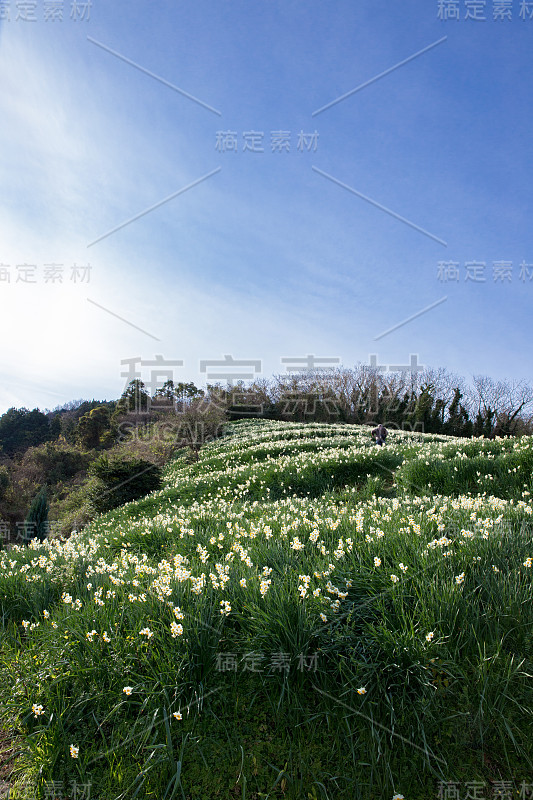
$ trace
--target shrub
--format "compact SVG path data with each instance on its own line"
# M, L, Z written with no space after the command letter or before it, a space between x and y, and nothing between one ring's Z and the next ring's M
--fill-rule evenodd
M48 442L42 445L28 449L20 461L20 468L36 479L51 486L61 482L70 480L80 473L85 471L94 455L90 453L79 451L81 450L63 440L56 442Z
M146 460L133 458L112 460L105 456L102 456L91 465L90 473L96 479L89 492L89 502L96 512L100 513L140 498L156 489L160 488L162 480L162 473L160 467Z

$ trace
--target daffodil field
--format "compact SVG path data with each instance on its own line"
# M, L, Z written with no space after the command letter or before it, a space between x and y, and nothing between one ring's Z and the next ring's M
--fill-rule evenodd
M10 798L58 798L192 800L280 798L350 800L445 798L443 785L482 783L486 797L533 797L533 505L533 443L531 438L484 440L390 431L385 447L374 446L367 427L244 420L227 424L224 437L203 447L195 464L180 456L166 466L163 489L100 517L71 537L0 551L0 604L2 616L0 695L3 728L11 731L18 753L10 783ZM495 794L502 785L512 794Z

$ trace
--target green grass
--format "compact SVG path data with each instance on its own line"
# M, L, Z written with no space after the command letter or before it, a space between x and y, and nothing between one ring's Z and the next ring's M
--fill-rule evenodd
M228 424L227 435L203 449L195 465L178 458L166 467L162 490L106 514L69 539L0 553L0 610L3 622L0 655L0 696L6 725L17 729L23 741L11 798L45 798L53 780L71 798L74 784L90 784L92 800L128 800L132 798L308 798L340 800L391 798L396 793L420 800L438 796L439 781L487 782L533 783L531 740L533 647L532 572L532 440L465 440L392 431L384 448L373 447L366 427L246 421ZM71 756L70 744L79 748L77 759Z

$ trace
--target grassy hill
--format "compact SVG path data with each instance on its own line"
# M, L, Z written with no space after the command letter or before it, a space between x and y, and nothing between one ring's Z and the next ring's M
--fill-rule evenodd
M410 800L443 797L448 783L456 782L463 797L475 781L487 797L503 786L516 798L533 788L532 708L533 634L532 577L533 539L533 439L472 440L391 431L383 449L373 445L367 428L346 425L298 424L254 420L229 423L223 438L203 448L196 464L179 457L166 467L164 489L102 516L71 538L0 552L0 606L3 622L0 670L4 727L20 750L9 779L12 797L89 797L93 800L259 798L371 800L401 795Z

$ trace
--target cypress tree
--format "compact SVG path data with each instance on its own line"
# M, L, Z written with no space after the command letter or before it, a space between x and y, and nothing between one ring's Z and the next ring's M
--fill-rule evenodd
M27 523L29 540L36 537L42 542L46 538L49 507L47 495L46 486L43 486L39 492L34 498L25 521Z

